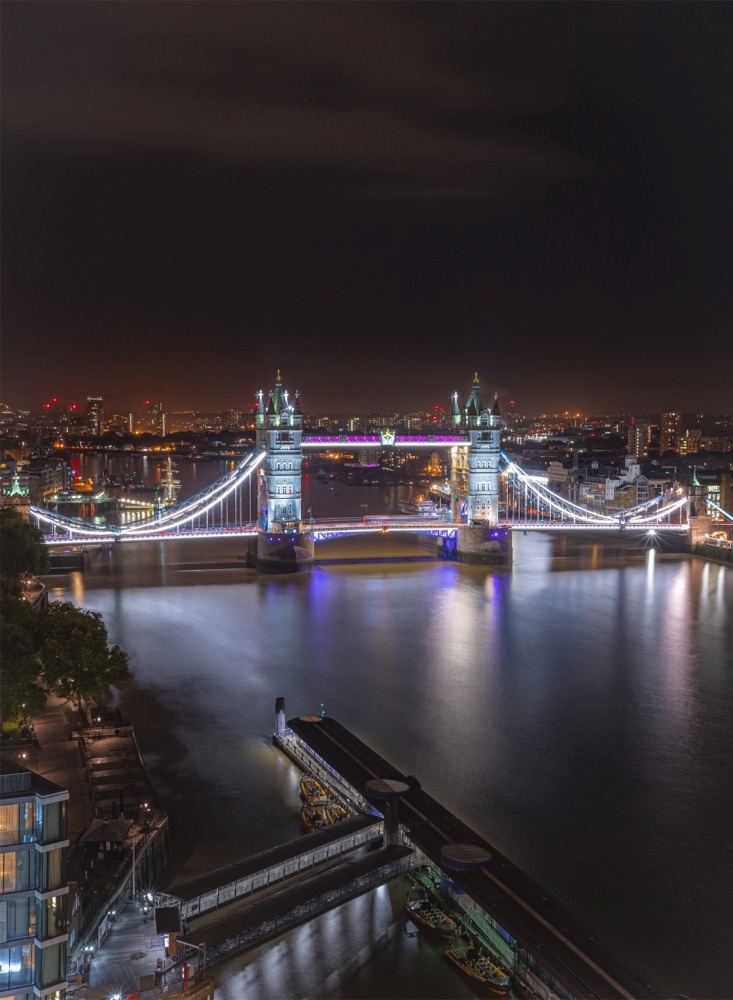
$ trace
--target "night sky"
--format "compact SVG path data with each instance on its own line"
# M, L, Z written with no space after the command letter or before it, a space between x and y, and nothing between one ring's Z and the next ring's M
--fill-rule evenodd
M486 389L516 398L520 411L561 410L642 413L674 408L708 413L733 410L733 58L733 5L722 3L463 3L7 2L3 2L3 355L2 402L39 408L51 394L70 401L101 393L107 410L136 409L146 396L163 401L166 409L242 407L282 369L286 386L301 389L305 412L403 410L445 403L455 387L465 396L476 368Z

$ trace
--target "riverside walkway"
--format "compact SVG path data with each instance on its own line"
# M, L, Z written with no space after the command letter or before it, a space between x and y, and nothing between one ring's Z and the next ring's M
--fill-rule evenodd
M407 840L442 873L445 886L459 904L471 901L469 913L477 907L486 924L512 949L514 973L526 982L560 986L560 995L611 1000L651 1000L664 994L627 970L586 933L573 926L570 918L546 892L510 861L421 788L416 778L404 775L331 717L305 716L288 721L291 736L278 736L297 745L297 755L307 754L323 775L323 768L354 789L355 793L369 799L368 782L378 778L404 783L408 787L398 800L399 823ZM446 862L456 845L468 845L467 855L483 858L479 864L466 863L464 870ZM373 805L383 807L375 798Z

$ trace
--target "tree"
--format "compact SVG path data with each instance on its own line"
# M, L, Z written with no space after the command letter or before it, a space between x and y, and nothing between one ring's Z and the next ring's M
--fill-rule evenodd
M40 626L39 613L29 604L16 595L12 581L1 579L0 584L0 655L2 662L2 684L0 688L0 717L5 720L16 719L40 713L45 708L47 693L38 683L39 669L37 655L40 636Z
M42 533L28 522L13 507L0 507L0 574L16 581L22 573L45 573L49 567L48 556Z
M68 602L53 602L41 619L41 642L39 654L42 681L47 688L59 695L82 703L99 697L112 685L119 688L127 686L132 682L127 655L118 645L108 646L108 633L101 614L76 607Z

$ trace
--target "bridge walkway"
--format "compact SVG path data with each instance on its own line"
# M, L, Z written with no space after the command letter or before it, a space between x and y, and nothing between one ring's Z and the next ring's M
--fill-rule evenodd
M604 951L588 932L581 930L547 893L507 858L424 791L414 777L408 778L333 719L307 716L290 720L288 724L296 740L336 771L355 789L365 790L367 781L377 777L406 782L411 788L399 799L399 819L411 843L440 868L442 847L455 843L475 845L490 853L490 860L476 871L446 871L449 878L508 933L517 944L576 997L641 1000L661 995Z
M382 822L379 816L361 814L348 818L338 823L304 835L297 839L221 867L203 875L167 888L165 895L179 904L182 918L189 921L291 878L297 877L323 864L331 864L345 854L375 843L382 838Z
M262 898L249 900L246 904L219 918L202 924L197 921L183 938L204 942L206 950L206 968L266 942L349 900L409 870L413 849L400 845L392 845L374 849Z

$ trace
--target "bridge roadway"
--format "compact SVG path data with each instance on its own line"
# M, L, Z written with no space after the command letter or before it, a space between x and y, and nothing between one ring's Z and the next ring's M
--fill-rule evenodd
M451 870L445 873L548 971L576 997L641 1000L662 995L629 972L603 950L588 934L573 926L570 919L547 893L515 865L423 790L413 777L409 779L332 718L306 717L291 719L288 724L299 741L354 788L366 794L367 781L377 777L405 782L411 787L399 800L399 819L409 840L437 866L441 867L441 848L454 843L477 845L490 853L491 859L479 869L472 871Z
M124 534L111 530L92 528L63 535L51 534L44 536L44 542L50 549L108 545L112 543L124 543L242 537L256 537L259 531L255 522L203 528L199 527L178 527L156 531L152 526L144 532ZM303 521L304 529L312 533L315 541L351 534L386 534L394 531L444 536L452 534L465 525L461 522L447 521L437 518L415 518L408 515L348 518ZM535 520L523 522L502 521L495 525L497 529L517 531L585 532L620 533L686 533L690 529L686 523L653 523L637 524L631 523L567 522Z

